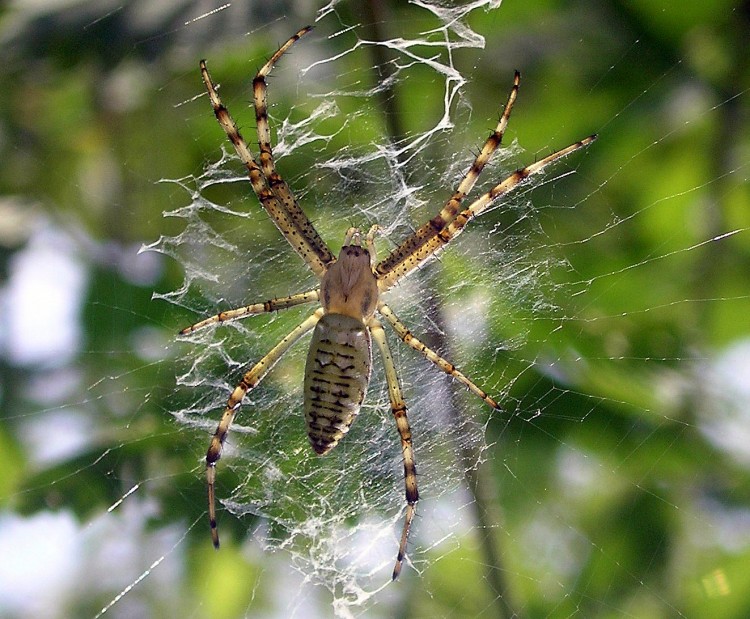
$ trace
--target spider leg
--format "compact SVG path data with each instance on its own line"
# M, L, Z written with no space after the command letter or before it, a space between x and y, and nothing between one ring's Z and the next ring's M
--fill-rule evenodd
M253 315L271 312L292 307L298 305L313 302L319 300L319 289L309 291L285 297L276 298L266 301L224 311L200 321L181 330L179 334L185 336L210 325L219 324L244 318Z
M482 195L463 211L443 230L433 239L434 243L431 254L437 251L460 233L470 220L484 212L488 207L500 197L512 191L533 175L542 171L546 166L595 141L597 135L591 135L528 166L517 170L504 180Z
M413 336L406 326L393 312L389 306L384 303L380 303L377 310L388 322L402 341L409 346L420 353L444 372L465 386L473 393L494 409L500 409L499 404L451 363Z
M462 200L473 188L479 176L501 143L508 124L509 118L518 93L520 81L520 73L516 70L513 85L510 92L502 115L495 129L488 137L479 153L459 184L451 198L446 202L438 215L422 226L407 239L378 265L376 273L379 278L386 275L400 264L404 258L410 255L431 238L442 228L454 219L460 208Z
M271 189L261 167L257 164L245 140L242 136L234 120L218 95L217 89L208 71L205 60L201 60L200 65L201 75L217 120L233 145L237 154L246 167L252 187L263 207L279 230L292 247L318 277L322 277L327 268L327 264L334 260L333 256L327 248L323 249L319 246L317 232L313 237L308 236L313 225L309 223L309 228L301 227L294 217Z
M384 291L390 288L401 279L419 267L442 249L460 233L469 221L483 212L500 197L517 188L530 177L544 170L546 166L593 142L597 136L591 135L560 150L526 167L517 170L504 180L478 198L467 208L458 214L451 223L440 222L430 237L420 245L409 251L401 252L401 248L410 243L410 238L390 255L399 254L398 259L385 272L380 266L389 261L390 256L376 266L376 274L380 290Z
M333 261L334 257L331 252L297 202L289 186L277 172L271 146L271 134L268 117L267 96L267 85L266 78L278 60L303 36L313 29L308 26L298 31L281 46L258 72L253 81L253 92L257 131L260 154L259 156L261 168L271 190L287 212L318 258L324 265Z
M216 518L215 499L215 490L216 462L220 459L224 442L236 413L239 409L243 399L248 392L255 388L270 370L290 348L297 341L306 333L313 329L324 313L323 309L319 308L281 340L244 375L229 397L224 412L210 443L206 456L206 469L208 492L208 512L213 544L215 548L219 548L219 538Z
M397 579L401 571L406 552L409 533L416 510L416 504L419 498L418 493L415 458L410 427L407 416L406 405L403 398L395 365L381 323L373 318L368 323L372 336L379 348L383 360L392 412L395 419L401 442L403 457L406 500L407 504L404 523L396 561L392 575L393 580Z

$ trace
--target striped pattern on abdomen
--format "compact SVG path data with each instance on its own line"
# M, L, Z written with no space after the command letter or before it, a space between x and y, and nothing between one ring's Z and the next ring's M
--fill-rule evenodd
M359 319L339 314L325 314L315 327L307 359L304 386L304 411L308 434L312 447L320 456L331 450L348 431L362 404L369 384L371 365L371 341L369 331Z

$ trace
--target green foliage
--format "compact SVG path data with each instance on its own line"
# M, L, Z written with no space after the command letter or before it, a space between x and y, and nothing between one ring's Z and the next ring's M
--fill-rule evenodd
M574 168L577 174L521 192L480 220L444 257L434 281L444 306L452 310L473 298L488 298L484 340L455 343L462 366L505 395L505 413L485 417L489 448L483 455L500 516L490 529L504 564L488 566L471 525L457 547L436 546L420 556L419 575L407 569L391 600L372 616L390 616L391 603L413 616L495 617L499 595L488 584L493 570L507 579L507 601L526 617L746 617L750 595L746 520L750 479L747 463L709 435L726 395L716 364L750 335L747 93L750 71L742 46L748 30L747 6L725 2L642 2L506 2L497 10L473 13L469 21L487 40L486 50L460 49L453 60L468 82L454 112L463 124L429 147L414 173L432 201L447 198L455 178L445 171L463 169L494 123L516 66L525 77L508 136L526 150L484 172L484 189L515 167L596 130L601 138L586 153L550 172L550 178ZM218 158L223 137L201 92L196 60L205 55L244 132L251 135L250 76L279 38L303 22L291 17L274 31L224 37L218 21L205 20L213 34L201 44L179 42L167 20L155 27L154 37L132 34L125 13L83 18L70 8L7 31L1 102L0 205L8 215L0 223L2 273L9 273L35 228L47 222L74 237L88 279L74 361L61 367L54 359L30 366L3 360L0 449L8 462L0 484L0 508L22 515L70 510L82 525L97 519L138 484L138 499L156 505L146 518L142 571L152 564L147 534L187 530L181 553L165 554L180 565L177 591L143 593L152 608L214 617L263 616L278 603L265 556L252 555L243 544L259 518L222 515L223 550L216 555L208 543L202 461L211 428L184 426L171 415L196 403L195 394L175 388L175 376L190 365L189 353L173 337L195 315L151 297L182 285L182 266L166 256L157 268L138 267L137 247L180 231L182 223L161 214L184 205L188 195L165 180L195 175ZM376 193L362 169L347 179L311 171L314 162L345 148L365 149L389 130L377 97L341 97L337 114L317 127L331 138L284 159L284 178L306 182L303 205L334 246L350 221L324 198L346 189L360 208ZM321 102L304 96L376 79L364 47L294 85L295 73L271 84L278 118L301 118ZM37 462L26 438L28 424L69 409L87 419L87 443L67 458ZM395 88L407 136L424 131L442 111L442 82L419 66ZM210 199L254 214L245 221L254 228L238 247L250 259L277 236L243 183L211 187ZM236 279L222 297L228 305L254 299L256 289L286 295L302 271L291 255L258 280ZM304 43L324 58L349 48L353 39L323 36L357 20L343 8ZM318 474L310 458L286 462L291 520L307 509L304 484ZM421 10L394 4L384 27L393 38L439 25ZM232 353L266 345L295 322L294 314L259 328L259 341L247 342L243 331L226 335ZM96 612L139 575L124 574L105 591L79 591L73 606ZM238 467L224 466L218 486L224 497L240 486L264 483ZM270 396L282 399L298 368L294 360L267 383ZM290 427L263 426L260 439L305 442L304 431ZM215 229L237 233L238 223L210 213ZM346 488L381 488L385 480L352 478ZM209 385L198 405L207 406L223 385ZM505 246L485 260L481 245L489 240ZM77 373L73 385L57 391L64 369ZM507 272L506 288L487 291L484 281L498 281ZM213 267L210 248L197 247L198 259ZM240 370L215 364L230 384ZM339 457L367 459L359 444ZM532 287L519 286L516 278L533 269ZM434 215L440 203L429 202L418 216ZM262 470L263 454L250 455ZM12 222L32 216L26 227Z

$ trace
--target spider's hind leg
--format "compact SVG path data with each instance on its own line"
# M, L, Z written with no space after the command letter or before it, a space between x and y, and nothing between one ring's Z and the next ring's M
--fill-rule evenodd
M405 401L404 402L396 369L381 323L373 318L368 323L372 337L378 345L383 362L392 411L400 437L403 457L405 492L407 505L397 558L392 575L393 580L397 579L401 571L406 553L408 538L414 516L416 512L416 504L419 498L417 484L415 457Z
M219 541L215 505L215 490L216 464L221 457L223 446L234 418L248 392L255 388L266 375L288 350L296 342L305 334L312 330L324 314L324 310L319 308L281 340L243 376L229 397L220 421L210 443L206 456L206 469L208 493L208 512L213 544L215 548L219 549Z

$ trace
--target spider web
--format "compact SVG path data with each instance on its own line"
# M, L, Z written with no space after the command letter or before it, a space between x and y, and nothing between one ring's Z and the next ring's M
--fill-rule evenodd
M325 240L337 251L350 224L365 229L377 221L384 229L379 244L381 258L441 205L469 164L463 142L456 145L457 154L431 162L424 156L431 148L450 149L456 120L472 112L461 95L464 79L451 61L458 48L482 46L484 40L464 23L467 15L487 2L451 10L420 4L443 23L415 40L395 39L378 44L341 30L330 35L350 41L337 56L317 59L314 38L324 26L301 42L275 68L269 99L288 73L301 75L297 90L305 102L285 111L272 107L276 163ZM297 345L247 398L233 426L218 470L223 524L233 515L249 524L251 536L267 551L283 549L306 580L332 592L336 614L348 616L389 581L405 506L400 445L388 403L382 365L376 353L373 377L363 410L344 442L322 460L309 448L301 415L301 384L306 345ZM261 212L233 155L225 154L198 176L173 181L192 197L191 204L165 214L185 222L184 231L148 247L176 258L186 271L182 288L156 296L203 315L225 308L310 289L316 282ZM466 532L462 514L473 501L464 484L485 457L484 425L489 417L480 400L470 402L430 363L399 345L392 331L389 336L410 408L422 498L408 561L419 573L428 562L431 549L455 547ZM536 262L530 251L533 224L522 197L501 252L489 250L495 223L478 228L473 252L466 252L444 282L419 272L386 298L417 335L432 339L446 355L460 318L446 322L450 312L467 312L478 321L472 332L454 338L474 350L489 334L489 325L481 325L493 301L478 291L489 278L497 283L508 317L525 312L554 314L534 273L550 267L551 257ZM310 311L306 308L257 317L203 332L185 346L186 364L177 384L190 390L191 405L174 413L179 422L213 432L220 411L239 376ZM367 107L426 67L442 92L443 110L437 108L430 127L394 142L380 136L366 143L348 137L373 129L373 115L342 113L342 107ZM356 72L332 77L347 57L370 53L376 44L394 52L390 78L363 89L373 77ZM510 336L493 342L490 362L498 371L481 377L483 386L501 399L512 383L500 365L501 357L525 339L517 325ZM515 148L501 152L485 174L494 179L503 158L511 157ZM211 194L228 186L237 191L224 203L213 201ZM236 119L249 111L231 103L232 94L223 89L222 95ZM430 289L437 285L444 287L445 303ZM443 186L441 179L447 164L452 184ZM492 257L480 267L477 259L484 255ZM333 84L334 91L313 92ZM334 8L320 11L321 21ZM221 483L232 471L232 484ZM252 143L252 128L244 136Z
M575 276L549 231L567 211L582 207L567 190L566 177L577 163L564 162L531 187L547 189L546 212L533 205L527 187L479 219L439 260L399 285L387 300L412 330L445 355L503 403L503 411L492 415L422 359L390 337L407 400L417 456L421 500L409 547L409 568L425 579L438 561L476 543L489 545L504 516L482 480L488 460L507 468L513 484L521 458L498 455L534 428L544 432L555 400L571 392L567 386L585 368L571 339L583 331L571 312L587 313L568 299L594 299L599 279ZM436 211L468 167L467 140L474 146L487 134L465 135L476 119L455 59L461 48L482 48L485 40L467 25L472 10L494 8L482 2L453 9L418 3L438 24L412 37L375 42L333 19L336 2L320 11L318 31L297 45L275 70L269 96L294 82L293 103L271 108L278 168L335 253L348 226L382 225L381 257ZM267 555L280 550L308 585L328 591L335 616L356 616L383 599L394 559L404 508L401 454L377 355L368 398L351 432L333 453L321 460L309 449L301 416L301 382L306 346L297 346L249 396L234 425L219 468L220 528L234 517ZM315 282L260 210L240 167L224 146L224 155L198 176L174 181L192 197L191 204L166 214L184 221L185 230L150 247L176 258L185 270L184 286L159 297L191 311L190 320L226 308L309 289ZM302 309L254 318L200 334L179 352L187 359L177 384L189 390L190 405L174 412L178 422L212 432L225 400L241 373L306 315ZM537 510L504 551L511 556L517 545L545 557L551 544L561 548L561 557L548 557L545 575L533 577L539 589L562 583L570 566L597 546L581 539L557 507ZM400 88L404 97L426 73L443 101L416 130L400 135L377 112ZM601 481L611 471L552 429L561 468L573 489L588 475ZM494 598L489 607L513 612L503 576L503 559L479 548L474 559L491 567L481 575ZM525 159L512 141L484 172L478 186L503 177ZM571 423L602 414L598 398L581 395L581 410L569 412ZM350 66L366 67L385 50L386 64L374 86L372 76ZM224 89L221 94L237 119L248 113L242 99ZM593 236L579 238L573 243L590 243L622 224L615 213ZM288 612L305 617L309 594L305 590L288 602ZM323 34L338 43L337 52L326 56L314 40ZM668 251L623 268L641 268L670 255ZM540 376L525 391L513 389L531 373ZM506 85L492 95L499 111ZM565 146L552 139L545 148ZM617 404L617 390L607 396ZM244 136L253 143L251 126Z
M135 268L134 247L91 239L73 224L46 223L12 265L2 341L14 372L0 394L25 393L7 400L2 431L11 507L34 517L0 515L0 549L8 567L0 576L0 616L501 616L744 617L746 612L750 535L748 512L748 221L747 65L722 46L747 15L712 2L693 7L578 2L564 13L534 5L412 2L395 15L352 16L350 4L333 1L311 18L309 8L277 3L272 14L254 5L181 3L182 12L133 4L62 11L77 43L113 18L129 36L105 36L91 67L106 122L136 145L100 148L79 177L49 163L52 203L68 204L72 185L95 195L97 209L116 209L109 235L151 239ZM496 121L517 66L524 77L504 146L481 175L475 196L515 169L596 130L601 140L557 165L472 222L449 249L389 293L388 303L415 334L446 356L503 405L494 413L386 330L409 408L421 495L402 578L389 582L405 510L401 457L377 351L367 401L347 438L325 459L313 455L304 430L301 389L306 340L299 342L243 403L216 471L221 552L212 552L205 512L204 454L229 393L244 372L313 309L302 307L222 326L178 342L176 329L223 309L313 288L315 280L265 216L210 109L193 65L203 55L249 145L255 142L250 90L252 76L276 45L309 20L316 26L274 69L268 91L278 168L322 236L337 254L347 227L378 223L380 258L441 207ZM48 101L37 86L40 65L19 62L20 43L37 46L38 36L20 36L9 45L7 66L34 66L29 75L13 73L24 111L18 135L39 134L57 163L69 142L87 153L104 133L89 119L86 132L68 132L70 118L57 110L88 109L74 79ZM54 278L79 291L81 306L41 321L47 344L82 312L97 327L83 349L64 342L47 357L13 358L15 324L54 304ZM121 206L161 191L148 233ZM23 139L0 176L29 174L28 140ZM16 287L32 255L42 256L25 304ZM150 187L143 195L112 180L116 164ZM35 561L60 565L68 558L56 591ZM155 283L160 266L180 272L166 290ZM138 98L157 91L159 102L141 118ZM2 200L2 234L19 204ZM169 149L162 125L178 132L177 148Z
M276 66L269 99L286 74L299 72L298 96L311 102L274 110L275 152L280 170L308 169L287 179L322 235L337 250L349 224L365 228L377 221L384 228L381 256L437 210L470 163L463 140L454 145L456 123L462 124L472 112L461 92L465 81L452 61L458 48L483 46L484 40L464 23L467 15L485 3L449 10L423 4L442 23L414 40L396 39L376 44L348 31L330 35L350 41L335 57L315 59L316 45L307 38ZM362 413L344 442L323 460L309 449L300 412L305 345L299 345L249 396L233 427L219 470L222 523L233 515L248 523L252 537L267 550L282 548L305 579L332 592L337 614L348 615L388 581L404 507L400 445L390 413L379 359ZM446 252L444 274L418 273L387 298L415 333L430 340L447 356L460 355L463 369L506 404L502 416L510 420L515 404L507 395L514 376L506 375L504 359L526 341L528 330L522 317L554 316L556 311L540 274L565 265L549 255L534 256L534 239L540 232L523 194L506 206L509 224L492 218L472 231L473 248L460 241L463 253ZM185 268L184 286L160 297L203 315L224 308L308 289L314 281L265 219L233 157L224 156L198 176L177 181L193 199L189 205L166 214L185 221L185 229L175 237L161 239L153 248L175 257ZM402 351L390 335L408 401L418 463L421 500L408 560L417 573L465 536L465 514L475 500L465 488L485 456L484 425L489 417L482 403L463 396L437 369L410 351ZM184 348L189 360L177 383L191 391L194 403L174 414L181 422L211 431L234 383L251 362L258 360L308 309L259 317L203 333ZM369 128L373 115L342 113L342 107L365 107L393 95L392 84L407 85L425 68L442 93L443 109L436 108L426 129L391 143L381 135L366 144L348 138ZM377 44L394 53L389 78L364 89L371 77L354 72L341 75L337 68L350 56L370 53ZM497 179L510 168L501 164L518 150L512 147L501 152L483 178ZM213 191L229 184L243 193L221 204L210 199ZM490 374L468 359L479 356L486 341L484 365L494 368ZM446 152L453 147L456 153L430 162L428 155L434 148ZM474 324L468 332L455 333L467 315ZM506 317L490 328L486 315L502 314ZM494 299L481 291L489 280L498 296ZM237 118L249 111L225 101ZM472 351L472 355L451 350L453 342ZM504 238L501 250L492 248L498 233ZM334 91L315 92L333 83Z

